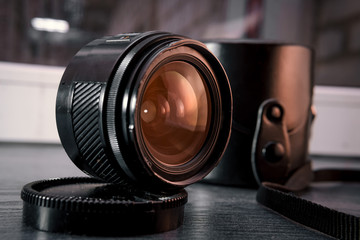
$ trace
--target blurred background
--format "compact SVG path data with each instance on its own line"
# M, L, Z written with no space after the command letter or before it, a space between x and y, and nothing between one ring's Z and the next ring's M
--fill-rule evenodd
M50 143L59 144L55 121L55 99L58 85L65 67L75 53L89 41L103 36L127 32L142 32L150 30L163 30L181 34L198 39L216 39L220 38L241 39L257 38L299 43L308 45L316 50L315 69L315 94L314 101L318 109L318 114L313 131L311 150L312 154L360 156L360 71L360 1L356 0L233 0L89 0L60 0L56 1L42 0L0 0L0 142Z

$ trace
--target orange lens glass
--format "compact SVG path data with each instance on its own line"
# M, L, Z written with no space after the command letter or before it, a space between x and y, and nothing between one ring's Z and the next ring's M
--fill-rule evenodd
M139 104L140 124L142 136L146 147L153 158L162 164L169 165L178 165L186 163L195 157L201 150L207 138L211 121L211 100L208 88L203 77L197 69L192 65L186 62L180 61L173 61L162 66L151 75Z

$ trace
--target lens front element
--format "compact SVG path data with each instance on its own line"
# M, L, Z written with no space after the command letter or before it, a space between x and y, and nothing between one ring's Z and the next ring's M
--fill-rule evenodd
M208 88L201 73L191 64L184 61L173 61L163 65L156 69L150 77L146 84L143 96L139 103L140 127L145 145L149 153L155 162L165 165L177 165L184 164L192 159L199 153L207 138L211 121L211 99Z

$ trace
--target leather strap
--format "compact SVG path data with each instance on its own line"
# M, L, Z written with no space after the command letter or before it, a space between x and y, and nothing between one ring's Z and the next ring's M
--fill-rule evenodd
M303 186L304 181L311 182L312 178L314 182L327 181L345 181L347 182L360 181L360 171L354 170L329 169L314 171L313 175L308 173L309 168L305 167L297 171L289 180L286 184L282 185L269 182L263 182L260 187L257 194L257 201L261 204L290 219L304 225L336 238L341 239L360 239L360 218L356 216L338 211L296 196L294 192L301 190L298 186Z

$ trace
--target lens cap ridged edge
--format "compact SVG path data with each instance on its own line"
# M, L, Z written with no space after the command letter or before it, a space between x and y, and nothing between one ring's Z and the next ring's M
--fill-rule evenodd
M84 177L76 177L74 178L65 178L42 180L29 183L23 187L21 194L24 203L23 210L23 219L24 223L40 230L54 232L62 232L75 234L98 235L109 236L149 234L154 233L163 232L175 229L182 224L184 216L184 207L187 201L187 192L184 190L171 194L156 194L134 189L128 186L121 185L117 184L105 183L97 179ZM106 191L98 194L94 197L92 192L101 190ZM124 196L119 196L119 192L125 192ZM83 185L86 191L79 191ZM135 196L131 199L126 199L127 196ZM64 194L65 187L67 192L72 194ZM115 197L108 198L110 195Z

